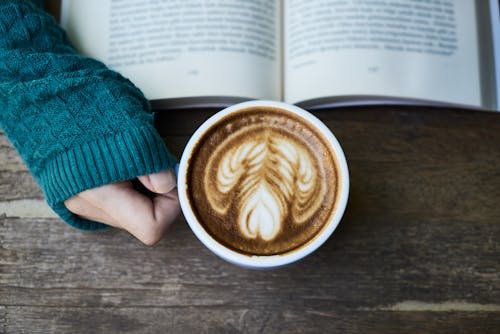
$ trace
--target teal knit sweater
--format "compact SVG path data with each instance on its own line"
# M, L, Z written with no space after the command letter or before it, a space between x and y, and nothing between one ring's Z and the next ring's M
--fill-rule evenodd
M162 139L154 128L149 104L141 92L129 81L100 62L78 54L71 45L67 36L51 16L28 1L16 0L1 0L0 5L0 126L18 151L44 192L47 202L60 217L73 226L83 229L97 229L105 225L78 218L65 208L64 201L77 193L112 182L131 179L137 176L156 172L173 167L175 160L168 152Z

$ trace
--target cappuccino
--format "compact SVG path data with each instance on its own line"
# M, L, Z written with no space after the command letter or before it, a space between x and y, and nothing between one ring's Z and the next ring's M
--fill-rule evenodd
M342 188L341 177L348 177L340 172L338 154L325 134L307 119L279 106L255 105L237 110L219 119L202 133L192 144L186 166L185 190L190 209L207 234L225 247L247 256L267 256L288 254L303 248L318 236L332 220L337 209Z

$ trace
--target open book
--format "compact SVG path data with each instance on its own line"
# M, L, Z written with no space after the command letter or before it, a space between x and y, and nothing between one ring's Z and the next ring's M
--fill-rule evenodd
M133 81L158 108L190 107L216 104L223 105L243 99L272 99L300 105L310 109L339 105L375 103L436 104L453 104L499 111L500 87L500 19L498 0L288 0L204 0L137 1L117 0L62 0L61 24L68 32L79 51L101 60Z

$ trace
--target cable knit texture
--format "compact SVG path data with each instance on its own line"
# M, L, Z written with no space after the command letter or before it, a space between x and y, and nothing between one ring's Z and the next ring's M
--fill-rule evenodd
M44 192L48 203L61 218L73 226L84 229L97 229L105 225L78 218L64 207L65 200L82 191L112 182L129 179L173 167L175 161L168 151L162 139L154 128L149 104L141 92L129 81L100 62L78 54L71 45L67 36L51 16L29 1L15 0L2 0L0 4L0 125L20 154Z

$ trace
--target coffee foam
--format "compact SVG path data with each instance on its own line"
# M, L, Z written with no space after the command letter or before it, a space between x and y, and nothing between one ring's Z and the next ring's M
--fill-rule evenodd
M224 140L210 158L207 167L207 171L216 171L215 177L208 173L204 175L205 189L212 189L207 194L207 198L215 211L221 215L226 215L232 204L237 212L237 225L240 233L250 240L259 237L266 241L273 240L280 232L287 215L296 224L301 224L308 220L315 213L322 201L325 191L325 184L319 180L321 164L315 164L314 157L303 145L290 136L285 136L272 129L266 129L262 132L260 127L252 127L248 129L241 129ZM233 192L238 193L238 197L231 196Z
M188 182L191 203L197 217L208 233L221 243L240 252L259 255L282 254L305 244L321 231L333 214L338 192L337 167L334 154L323 136L309 124L295 115L280 109L266 107L246 109L225 118L208 130L205 136L196 146L189 163Z

